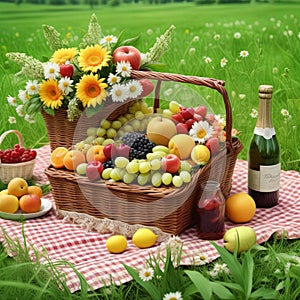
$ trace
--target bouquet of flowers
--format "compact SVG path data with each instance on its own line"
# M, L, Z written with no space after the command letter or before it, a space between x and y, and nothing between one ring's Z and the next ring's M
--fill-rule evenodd
M78 47L71 47L67 41L61 39L59 33L53 26L43 25L44 36L53 53L48 62L42 62L24 53L7 53L7 58L21 65L23 69L16 75L24 75L27 80L25 88L19 91L18 97L7 96L9 104L15 106L19 116L23 116L28 122L34 122L34 115L42 110L53 115L55 110L63 108L68 111L68 120L72 121L82 113L83 109L99 111L108 99L114 102L121 102L143 96L144 85L139 81L130 79L131 71L141 69L149 70L160 64L159 59L169 48L172 31L176 28L172 25L161 35L147 53L142 53L132 45L137 41L138 37L122 40L122 34L118 37L112 35L104 36L95 14L92 14L87 31Z

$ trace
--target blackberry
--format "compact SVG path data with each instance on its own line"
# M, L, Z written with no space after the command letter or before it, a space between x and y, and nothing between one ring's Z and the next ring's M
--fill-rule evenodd
M109 168L114 168L114 163L112 159L111 159L107 161L102 163L104 169Z

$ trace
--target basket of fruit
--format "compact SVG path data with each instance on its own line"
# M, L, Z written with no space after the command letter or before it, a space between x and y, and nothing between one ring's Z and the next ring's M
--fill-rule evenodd
M109 220L120 227L128 225L157 227L165 233L178 234L195 224L196 216L196 204L202 193L201 184L212 179L220 183L222 193L226 197L230 195L232 177L237 157L243 146L237 137L232 137L232 114L230 102L223 81L207 78L149 71L133 71L131 77L138 80L144 79L155 82L153 107L147 107L147 99L135 101L129 108L127 114L114 114L114 120L108 121L104 115L98 115L98 129L95 124L89 124L86 139L74 145L73 149L59 148L54 150L51 155L51 164L45 171L51 184L58 216L69 217L79 224L87 215L93 219L94 225L88 225L95 229L100 228L100 223ZM212 89L222 96L226 117L225 125L214 114L209 114L205 106L185 107L182 103L185 99L169 102L169 109L162 110L161 87L163 83L171 83ZM114 139L108 138L104 132L116 130ZM81 128L81 124L87 124L89 120L81 117L76 128ZM115 120L122 123L122 127L117 130L112 124Z
M13 148L4 150L0 150L0 179L4 184L8 183L12 179L16 177L20 177L28 180L32 178L36 159L37 152L34 150L24 148L23 138L20 132L16 130L9 130L5 132L0 136L0 146L7 135L12 133L16 135L18 139L18 144L15 144Z

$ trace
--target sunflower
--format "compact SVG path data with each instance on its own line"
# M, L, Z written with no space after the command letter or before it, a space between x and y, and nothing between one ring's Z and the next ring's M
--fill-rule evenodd
M62 92L59 88L58 83L56 80L52 79L45 81L44 79L43 81L40 85L39 92L41 101L43 102L45 106L50 107L53 109L59 108L62 104L62 99L63 101L64 96Z
M78 52L76 48L62 48L60 49L55 51L50 60L52 62L54 62L58 64L59 65L63 64L75 57Z
M81 101L82 101L84 107L88 106L88 107L92 105L94 107L98 104L100 105L107 95L107 93L105 89L108 85L102 81L106 80L103 78L99 79L97 74L95 75L89 74L91 75L83 75L79 83L76 84L77 91L76 93L76 97Z
M93 46L89 46L84 49L80 49L80 54L78 58L79 65L82 69L85 72L90 71L94 73L102 69L102 67L108 66L108 63L111 58L111 56L109 50L108 52L106 47L101 47L101 45L97 45Z

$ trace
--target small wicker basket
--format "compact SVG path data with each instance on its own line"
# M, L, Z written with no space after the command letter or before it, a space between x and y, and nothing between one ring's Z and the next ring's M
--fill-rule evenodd
M36 159L30 161L17 163L1 163L1 158L0 161L0 179L3 183L7 184L12 179L16 177L19 177L28 180L32 178L35 165ZM5 132L0 136L0 146L5 138L8 134L13 133L17 136L19 145L23 148L23 138L20 132L16 130L9 130Z

